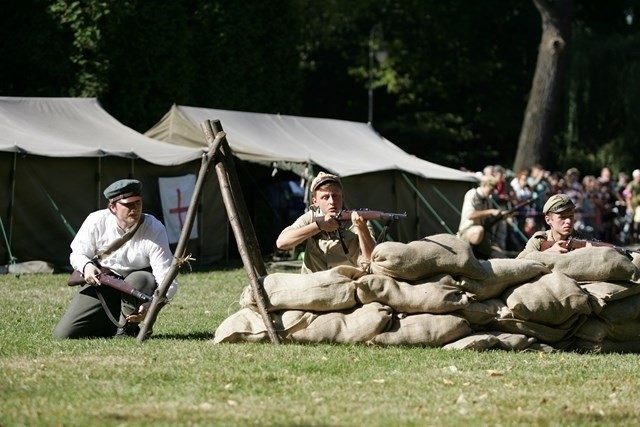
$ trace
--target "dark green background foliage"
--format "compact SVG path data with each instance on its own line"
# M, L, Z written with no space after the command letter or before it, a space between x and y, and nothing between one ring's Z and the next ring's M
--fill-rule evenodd
M373 26L377 26L374 39L376 47L383 41L390 56L383 64L373 61L374 128L407 151L428 160L458 168L480 169L487 164L512 165L536 62L541 33L541 18L532 0L485 0L478 2L463 0L325 0L234 1L54 0L3 1L0 19L0 53L4 59L0 72L0 96L96 96L112 116L143 133L163 116L172 103L202 107L367 121L369 40ZM575 165L585 173L597 173L602 165L629 172L640 164L635 144L640 134L640 123L633 115L638 110L640 82L640 36L637 16L630 25L624 18L631 12L640 13L640 0L575 1L569 71L563 93L563 109L553 141L548 169L562 170Z

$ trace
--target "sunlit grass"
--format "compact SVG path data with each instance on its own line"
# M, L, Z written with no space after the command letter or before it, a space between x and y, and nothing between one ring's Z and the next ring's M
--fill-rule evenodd
M333 345L211 344L215 327L238 308L237 300L247 281L243 269L180 274L180 290L174 301L161 311L154 326L154 335L140 345L134 338L54 341L50 334L76 290L66 286L66 275L1 276L0 281L0 426L63 425L67 426L104 425L314 425L318 426L473 425L635 425L640 414L637 365L637 355L598 355L563 353L450 351L417 347L380 347L360 345Z

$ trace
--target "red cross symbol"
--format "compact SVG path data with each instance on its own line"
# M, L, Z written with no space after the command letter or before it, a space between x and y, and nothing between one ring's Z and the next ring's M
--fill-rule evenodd
M169 210L170 215L171 214L177 214L178 216L180 228L181 230L183 226L182 213L188 212L188 207L181 206L181 192L180 188L176 188L177 196L177 207Z

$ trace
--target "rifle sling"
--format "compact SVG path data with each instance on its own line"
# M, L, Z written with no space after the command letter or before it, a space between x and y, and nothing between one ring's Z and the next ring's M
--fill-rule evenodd
M102 252L97 254L96 258L103 260L110 256L114 252L117 250L133 237L133 236L138 230L144 221L146 216L142 214L140 219L133 228L114 241Z
M391 224L397 220L395 219L391 219L386 222L385 223L377 239L376 240L376 245L384 241L384 240L389 229Z
M132 229L119 238L113 241L105 250L98 254L97 254L95 258L100 260L104 260L130 240L140 227L145 219L145 215L143 213L140 219ZM100 290L99 286L96 286L95 288L99 300L109 320L118 328L124 327L127 323L126 318L123 324L114 318Z
M125 319L123 323L121 325L119 321L115 319L105 301L99 286L95 287L98 298L106 314L109 319L117 328L121 328L125 326L126 325L128 321Z

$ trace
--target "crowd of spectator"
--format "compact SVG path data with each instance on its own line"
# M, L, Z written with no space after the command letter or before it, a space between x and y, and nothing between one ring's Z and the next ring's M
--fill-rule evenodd
M599 176L582 174L577 168L571 168L564 172L546 170L542 165L537 164L530 168L512 172L499 165L488 165L478 175L492 175L498 182L492 197L496 207L505 210L517 208L515 212L493 229L493 240L506 251L519 250L534 232L547 229L541 209L550 195L563 193L569 195L576 206L576 216L575 227L583 234L593 239L618 245L626 245L639 242L640 224L640 169L634 170L631 177L625 172L620 172L614 180L610 167L602 167Z

